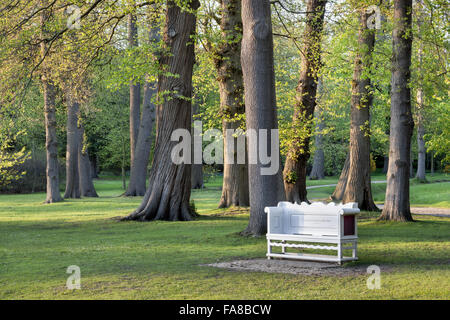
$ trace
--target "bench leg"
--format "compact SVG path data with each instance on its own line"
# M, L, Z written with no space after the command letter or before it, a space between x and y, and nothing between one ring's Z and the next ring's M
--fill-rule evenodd
M267 255L268 253L267 257L269 261L271 258L270 253L271 255L271 247L270 240L268 240L267 243Z
M337 252L338 260L338 264L341 265L342 263L342 244L340 243L338 243L338 248Z
M356 259L357 257L357 242L355 241L353 245L354 247L352 251L352 258Z

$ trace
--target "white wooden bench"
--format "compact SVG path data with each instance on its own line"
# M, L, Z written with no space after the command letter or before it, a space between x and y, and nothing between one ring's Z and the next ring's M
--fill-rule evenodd
M277 207L266 207L268 227L267 240L267 256L269 260L274 257L307 260L311 260L333 262L340 264L345 261L357 260L357 221L356 216L360 211L357 206L357 203L348 203L344 205L332 203L326 204L318 202L313 203L310 205L304 202L300 205L287 202L280 202ZM337 251L337 255L300 253L286 252L288 248L298 248L332 250ZM343 250L352 250L352 256L343 257ZM281 247L281 253L276 253L272 252L272 247Z

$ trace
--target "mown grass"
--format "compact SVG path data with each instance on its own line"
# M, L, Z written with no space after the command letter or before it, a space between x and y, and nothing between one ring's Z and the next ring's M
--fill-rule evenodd
M0 195L0 299L7 299L398 299L450 299L450 218L415 216L418 222L412 223L377 222L372 215L366 215L359 221L359 261L353 264L382 266L381 290L369 290L366 285L368 274L344 277L322 276L300 276L279 274L234 272L200 265L213 262L265 257L265 238L245 238L238 235L247 225L248 214L225 215L226 211L216 209L220 194L220 177L209 181L205 190L193 191L193 198L201 217L193 222L118 222L114 217L127 215L139 204L140 198L121 198L120 180L98 180L96 184L100 199L67 200L62 203L43 205L44 194ZM449 199L449 183L413 184L411 188L412 202L438 204ZM66 268L72 264L81 267L81 290L70 291L66 287Z

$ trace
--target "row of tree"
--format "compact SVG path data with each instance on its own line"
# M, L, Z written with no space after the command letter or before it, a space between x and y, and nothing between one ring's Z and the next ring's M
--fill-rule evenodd
M144 196L141 205L124 220L190 220L197 215L189 203L191 187L202 187L201 165L175 164L171 162L171 152L176 143L170 140L175 129L191 130L193 117L201 117L210 126L221 125L225 142L230 129L280 129L283 168L275 175L261 175L261 168L266 166L258 160L256 164L225 164L220 207L250 206L250 219L246 234L264 234L266 230L264 207L285 199L292 202L308 201L306 188L307 168L311 153L311 137L315 136L312 177L322 178L324 165L323 143L350 102L350 144L342 171L333 199L357 203L362 210L378 211L372 197L370 176L373 141L383 150L383 139L389 138L386 202L380 219L412 221L409 206L409 180L411 164L411 139L414 125L411 88L418 94L415 107L418 147L418 179L425 179L425 120L432 112L425 102L425 97L440 108L449 108L441 99L446 83L432 87L436 80L425 74L424 66L431 68L435 76L445 78L445 61L431 59L428 49L445 57L446 43L442 36L443 22L437 16L446 9L443 3L401 0L390 2L348 0L338 4L320 0L307 0L305 5L287 1L236 0L135 1L79 1L70 3L54 0L37 0L4 5L0 24L2 68L2 119L14 118L14 111L29 103L30 89L38 87L44 100L47 203L61 201L59 186L57 130L57 106L62 103L67 111L66 130L66 189L63 197L97 196L92 180L93 172L89 157L89 147L96 144L96 133L104 136L107 123L116 151L108 153L110 159L121 153L122 171L129 162L130 179L125 196ZM105 107L106 120L95 119L95 106L111 100L107 91L99 89L106 84L110 92L120 92L125 84L129 87L128 133L114 124L118 115L109 101ZM446 121L429 140L429 150L446 154L435 140L445 139ZM236 158L237 136L233 150L224 144L224 159ZM247 145L257 145L256 137L249 135ZM417 36L418 49L413 51L413 34ZM151 170L146 189L146 173L151 159ZM265 148L271 149L269 136ZM351 78L351 90L345 90ZM353 53L348 52L349 46L355 48Z

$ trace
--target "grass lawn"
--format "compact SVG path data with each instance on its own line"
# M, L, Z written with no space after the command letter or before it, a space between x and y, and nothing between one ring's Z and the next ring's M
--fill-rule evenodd
M324 276L303 276L261 273L246 273L199 266L201 264L235 259L260 258L265 256L266 247L265 238L243 238L237 234L247 225L248 214L225 215L212 215L225 212L216 208L220 195L220 177L209 181L205 190L193 191L193 198L201 217L193 222L117 222L114 217L126 215L136 208L141 198L117 197L122 193L120 180L98 180L96 186L100 199L67 200L62 203L43 205L44 194L20 195L0 195L0 299L305 299L450 299L450 218L415 216L418 222L410 223L376 222L374 215L363 214L358 226L359 234L359 262L344 264L381 265L381 290L369 290L366 286L367 275L342 277ZM413 182L411 188L411 203L415 205L450 207L450 183L421 184ZM71 265L78 265L81 269L81 290L66 290L66 268ZM332 192L332 188L310 189L310 197L324 198ZM383 201L384 184L374 185L374 196L377 201ZM314 185L334 183L335 177L324 183L315 181Z

